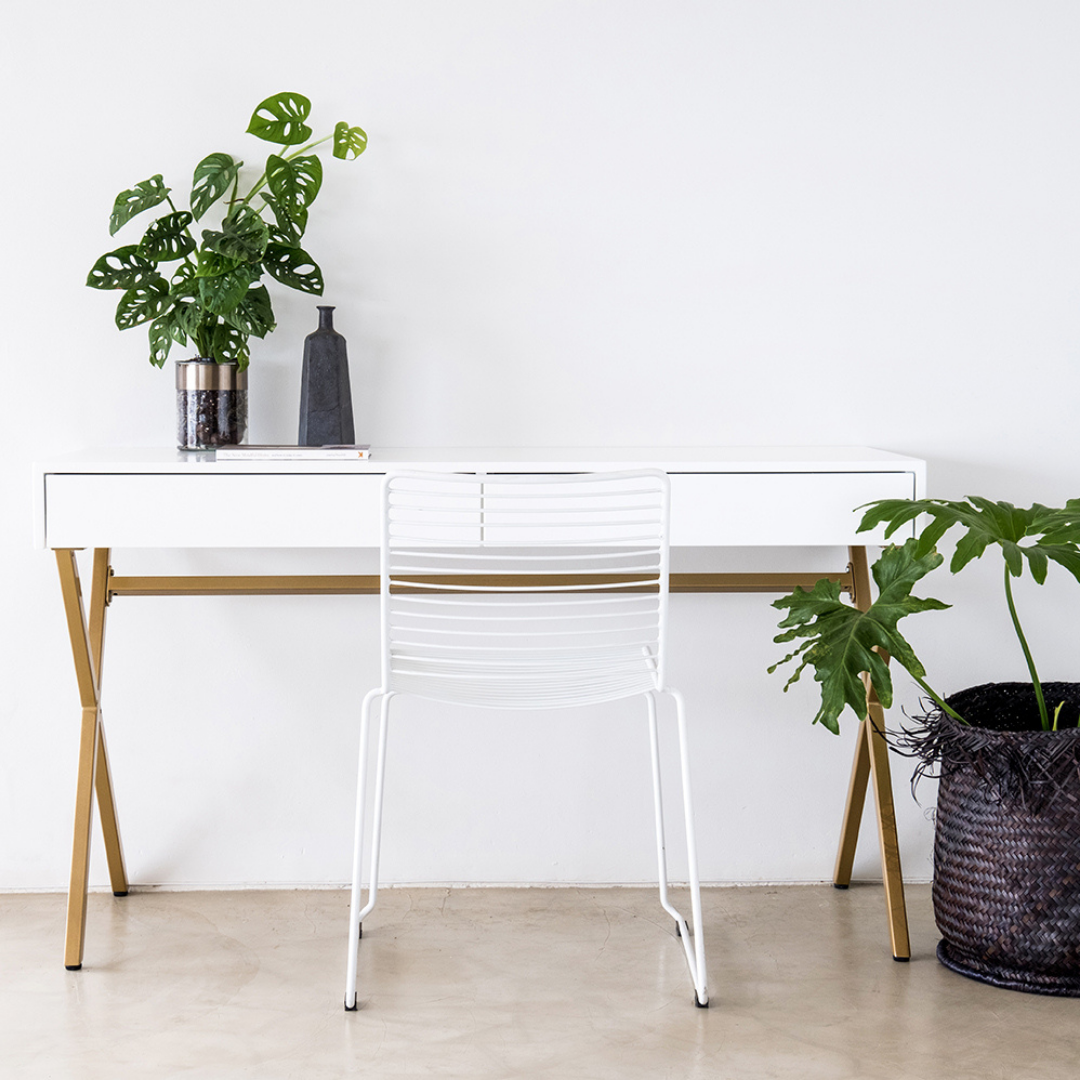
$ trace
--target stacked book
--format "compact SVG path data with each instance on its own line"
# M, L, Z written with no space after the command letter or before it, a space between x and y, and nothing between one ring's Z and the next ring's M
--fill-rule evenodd
M366 444L311 446L283 445L253 445L222 446L216 449L215 461L320 460L358 460L367 459L370 455L370 446Z

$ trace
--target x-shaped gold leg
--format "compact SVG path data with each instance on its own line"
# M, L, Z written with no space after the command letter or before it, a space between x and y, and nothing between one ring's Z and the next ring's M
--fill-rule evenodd
M872 780L876 808L878 832L891 943L894 960L903 961L910 960L910 947L887 743L884 736L884 712L876 696L871 690L868 695L868 719L860 725L833 879L836 887L845 888L849 886L868 782ZM865 547L851 547L851 554L856 606L865 611L870 605L869 573Z
M85 618L80 578L74 549L57 549L56 556L82 708L82 717L73 845L65 946L65 965L70 971L81 967L84 946L90 846L95 790L100 813L112 889L115 895L126 895L128 887L119 833L100 706L105 617L108 595L109 549L95 549L91 583L89 623Z

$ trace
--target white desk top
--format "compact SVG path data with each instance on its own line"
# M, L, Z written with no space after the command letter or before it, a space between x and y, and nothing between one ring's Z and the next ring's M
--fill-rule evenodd
M497 471L499 466L531 471L594 471L606 469L654 467L677 473L700 472L904 472L916 474L920 491L925 477L925 461L887 451L863 447L761 447L429 447L376 447L365 461L234 461L217 463L213 451L195 452L158 448L129 448L89 450L49 459L35 465L35 473L180 473L184 474L341 472L381 474L392 468L441 469Z

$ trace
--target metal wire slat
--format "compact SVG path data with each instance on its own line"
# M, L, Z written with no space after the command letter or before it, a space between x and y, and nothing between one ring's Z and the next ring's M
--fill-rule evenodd
M479 553L461 553L446 551L434 547L427 550L411 550L403 549L395 552L400 557L408 557L469 560L479 561L483 560L499 562L506 561L525 561L537 558L533 554L505 554L494 551ZM588 557L597 560L633 558L648 555L650 549L629 549L599 553L590 553ZM544 561L573 561L582 559L582 553L573 553L543 556Z

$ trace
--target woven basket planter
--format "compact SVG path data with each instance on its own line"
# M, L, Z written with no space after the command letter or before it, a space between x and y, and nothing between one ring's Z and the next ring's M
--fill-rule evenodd
M920 771L941 771L937 805L933 896L936 921L943 936L937 957L950 969L995 986L1043 994L1080 996L1080 731L1075 726L1080 715L1080 683L1043 683L1050 714L1062 700L1061 732L1041 731L1033 688L1023 682L980 685L953 695L947 700L969 723L969 727L939 713L928 718L924 731L913 735L910 744L922 760Z

